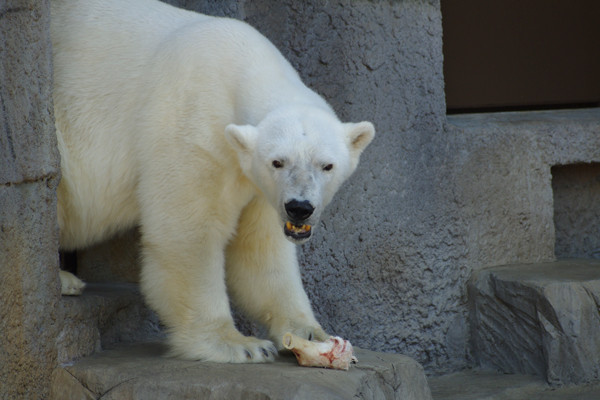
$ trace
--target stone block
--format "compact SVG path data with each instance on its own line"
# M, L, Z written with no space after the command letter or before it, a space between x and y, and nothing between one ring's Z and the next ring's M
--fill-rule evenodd
M417 362L407 356L371 352L366 350L355 349L359 362L346 371L299 367L291 354L281 356L276 362L267 364L226 364L186 361L165 357L166 347L160 343L146 343L126 346L120 345L113 349L96 354L71 365L59 367L53 376L54 380L52 390L55 399L67 400L73 398L97 399L146 400L176 398L245 399L379 399L428 400L431 396L423 369Z
M564 260L559 262L489 268L476 273L469 284L471 312L473 355L480 366L493 368L506 373L534 374L544 377L551 385L592 382L600 381L600 261Z
M0 184L37 180L39 177L57 174L59 154L57 149L52 108L51 83L52 68L49 29L49 1L27 0L7 0L0 3Z
M58 184L58 154L52 114L51 81L51 50L49 34L49 0L8 0L0 2L0 399L47 399L50 385L50 375L56 364L55 338L58 328L56 307L60 294L58 275L58 233L56 225L56 188Z
M58 327L56 307L60 294L60 286L58 278L58 234L53 216L56 209L55 193L57 180L45 180L8 186L0 184L0 398L38 399L47 397L47 390L50 380L50 374L56 363L55 337Z
M61 318L61 329L56 340L58 352L58 361L63 363L92 354L108 345L121 342L130 342L160 338L164 336L158 321L158 317L145 306L137 285L123 283L119 284L101 284L97 283L88 285L82 296L63 296L59 305L59 314Z

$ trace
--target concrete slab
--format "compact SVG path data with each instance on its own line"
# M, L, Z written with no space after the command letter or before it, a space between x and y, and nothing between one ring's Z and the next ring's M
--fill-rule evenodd
M600 399L600 385L583 385L555 388L548 385L539 377L527 375L501 374L496 372L476 371L470 370L443 376L429 378L429 384L431 389L433 400L595 400Z
M73 364L60 366L53 373L52 399L94 399L147 400L173 398L250 399L381 399L426 400L432 398L422 366L412 359L402 355L378 353L360 349L355 349L359 362L346 371L299 367L291 354L280 356L276 362L267 364L225 364L202 362L184 361L166 357L166 346L159 342L130 345L120 345L81 360Z
M430 377L428 381L432 392L432 396L434 400L477 400L486 399L493 400L505 398L517 400L516 394L529 393L546 390L547 386L541 378L528 375L517 375L501 374L494 372L472 371L470 370L437 377Z

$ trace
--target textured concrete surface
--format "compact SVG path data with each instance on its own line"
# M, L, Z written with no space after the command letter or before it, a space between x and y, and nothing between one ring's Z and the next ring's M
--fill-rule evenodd
M146 307L136 284L102 284L94 283L87 286L82 296L63 296L60 301L59 310L61 329L56 339L59 363L68 362L91 354L111 344L123 342L127 343L164 337L156 315Z
M508 373L534 374L543 377L552 385L592 382L600 381L600 261L571 260L548 263L489 268L476 273L469 285L470 299L472 303L471 314L473 353L479 365Z
M38 399L43 398L49 386L50 373L56 361L55 337L59 328L56 309L60 294L58 275L58 256L56 252L58 237L55 224L45 216L52 215L56 206L56 180L0 185L0 389L0 398ZM43 210L48 214L37 213L30 210Z
M412 359L404 356L378 353L357 349L356 354L360 362L346 371L299 367L293 355L281 356L275 363L243 365L194 362L171 359L165 356L166 347L159 343L148 343L139 345L122 346L94 355L71 365L64 365L56 369L53 375L52 399L93 399L146 400L172 398L245 399L381 399L426 400L432 398L422 367Z
M56 189L58 182L58 155L54 133L50 89L51 63L49 34L48 1L7 0L0 3L0 398L36 399L47 398L50 385L50 374L56 363L55 337L58 329L56 308L59 296L56 214Z
M456 115L448 117L448 128L458 130L452 133L456 142L452 180L455 186L456 195L468 227L466 241L468 247L469 265L475 270L491 266L500 265L550 261L554 259L555 234L551 166L600 161L600 109L582 109L529 112L517 112L486 114ZM572 226L570 234L574 234L579 227Z
M582 385L557 388L547 385L537 377L524 375L499 374L494 372L476 371L465 371L429 379L433 400L596 400L600 398L600 385Z
M0 127L2 134L0 142L0 182L4 184L38 181L42 178L56 178L58 152L54 133L51 94L51 47L49 37L49 28L48 1L23 0L8 0L0 3L0 78L2 82L0 89L1 100L0 107Z

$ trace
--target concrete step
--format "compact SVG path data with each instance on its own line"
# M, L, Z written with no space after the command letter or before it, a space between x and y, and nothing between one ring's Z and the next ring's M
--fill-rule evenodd
M82 296L62 296L59 306L59 312L62 329L57 339L58 355L58 363L64 363L86 356L114 343L153 340L164 337L157 316L144 303L137 285L128 283L89 283Z
M142 400L187 398L192 399L301 399L381 399L426 400L432 398L422 367L413 359L401 355L378 353L360 349L354 349L359 362L346 371L299 367L291 354L281 355L276 362L267 364L226 364L186 361L165 357L166 346L159 342L126 345L120 344L68 365L63 365L54 371L51 398L64 400L75 399L97 399Z
M568 386L559 388L550 386L539 377L528 375L502 374L495 372L474 371L470 370L443 376L428 378L433 400L596 400L600 399L600 384L588 384Z
M540 376L553 386L600 382L600 261L580 260L562 260L550 263L496 267L480 271L474 275L469 284L469 294L473 348L473 355L477 364L483 369L494 369L502 372Z

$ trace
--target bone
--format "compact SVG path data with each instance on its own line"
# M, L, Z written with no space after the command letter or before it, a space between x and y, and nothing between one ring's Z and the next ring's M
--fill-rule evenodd
M286 333L283 337L283 346L287 349L291 350L295 355L299 365L309 367L320 367L344 370L348 370L351 363L355 363L358 361L353 354L353 349L350 342L339 337L332 336L328 340L321 342L309 341L291 333Z

